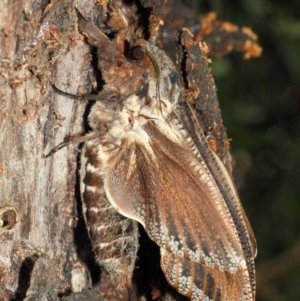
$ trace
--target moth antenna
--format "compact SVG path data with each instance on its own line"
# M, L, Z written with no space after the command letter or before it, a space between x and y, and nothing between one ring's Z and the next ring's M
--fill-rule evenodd
M101 133L97 132L98 133L92 132L84 135L77 135L66 137L63 142L62 142L56 146L47 154L42 156L43 158L47 158L55 153L61 149L72 143L74 143L78 144L95 138L101 135Z
M160 85L161 75L159 67L157 62L154 56L146 49L145 48L145 53L149 59L152 63L154 67L157 77L157 79L156 90L159 101L160 109L162 115L163 115L162 110L161 102L162 102L160 98Z
M159 97L160 110L163 118L162 103L163 103L166 108L167 106L164 101L160 99L160 85L161 75L159 67L157 62L155 58L150 52L145 49L145 53L153 64L154 67L157 75L157 86L156 84L158 99ZM165 122L169 125L173 133L179 138L179 137L174 131L172 127L168 121L164 118ZM171 89L172 93L173 93L172 89L174 90L175 85L174 87L173 85ZM170 93L171 93L170 91L169 95L170 97Z

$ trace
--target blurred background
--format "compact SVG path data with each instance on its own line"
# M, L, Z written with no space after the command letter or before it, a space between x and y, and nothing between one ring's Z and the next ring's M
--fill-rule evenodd
M200 16L210 11L217 11L219 20L227 20L237 25L250 27L258 36L259 44L264 48L261 58L244 61L241 53L232 53L220 59L213 58L212 69L216 84L225 127L231 140L231 152L235 161L235 177L242 201L257 238L258 248L257 266L258 284L257 301L300 301L300 0L285 1L275 0L234 0L230 1L218 0L198 0L197 7Z

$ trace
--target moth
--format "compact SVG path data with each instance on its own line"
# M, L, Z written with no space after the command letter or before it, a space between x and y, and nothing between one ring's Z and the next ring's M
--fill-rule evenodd
M129 31L126 19L118 6L112 3L109 7L110 23L117 26L115 36L111 39L97 27L83 18L79 18L79 29L86 37L89 43L98 49L99 68L102 72L105 85L102 91L97 95L87 97L96 99L87 120L93 131L86 136L81 157L81 190L84 216L97 261L108 273L112 279L121 286L130 284L138 248L138 223L142 225L148 235L160 248L160 264L167 281L181 294L193 301L223 300L232 301L253 301L255 297L255 280L254 259L256 252L255 238L241 204L233 181L220 159L209 146L192 105L185 101L179 82L179 74L175 66L168 56L152 42L135 38Z

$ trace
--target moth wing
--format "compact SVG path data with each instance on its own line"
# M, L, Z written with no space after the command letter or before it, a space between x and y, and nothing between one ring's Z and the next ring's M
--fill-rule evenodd
M233 274L227 272L223 272L205 265L188 260L188 259L176 256L167 250L161 249L161 265L165 275L171 285L177 288L180 293L188 297L193 301L205 300L224 301L222 300L231 301L236 300L251 301L251 289L250 285L244 285L248 280L248 273L246 268L240 270Z
M172 141L159 131L154 123L149 123L145 129L150 138L149 144L138 140L124 139L117 153L111 156L108 162L104 177L105 188L108 198L114 207L122 214L141 223L147 232L150 238L160 246L162 255L161 264L169 282L180 290L180 278L182 274L182 268L175 264L173 272L178 274L171 276L169 269L164 262L168 261L185 263L186 266L190 265L189 269L199 268L203 269L203 273L194 273L194 282L201 286L202 276L206 279L213 277L213 271L217 271L225 279L230 275L238 274L245 270L246 265L244 255L235 229L225 204L211 176L200 159L195 157L192 151ZM221 279L217 287L222 291L227 288ZM243 288L241 283L239 289L245 292L249 288ZM214 298L215 291L214 289L208 298ZM204 287L197 287L203 291Z
M251 245L251 250L253 258L255 258L257 255L257 245L255 236L249 221L244 210L243 211L243 207L242 210L242 215L246 225L249 236L250 241Z

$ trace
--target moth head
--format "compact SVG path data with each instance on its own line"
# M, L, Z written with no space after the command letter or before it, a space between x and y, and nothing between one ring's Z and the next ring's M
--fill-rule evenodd
M144 40L139 40L134 48L133 53L134 58L140 61L146 71L146 78L148 93L148 102L160 108L176 105L177 104L180 93L179 76L177 72L176 68L174 64L168 56L163 51L153 44Z

